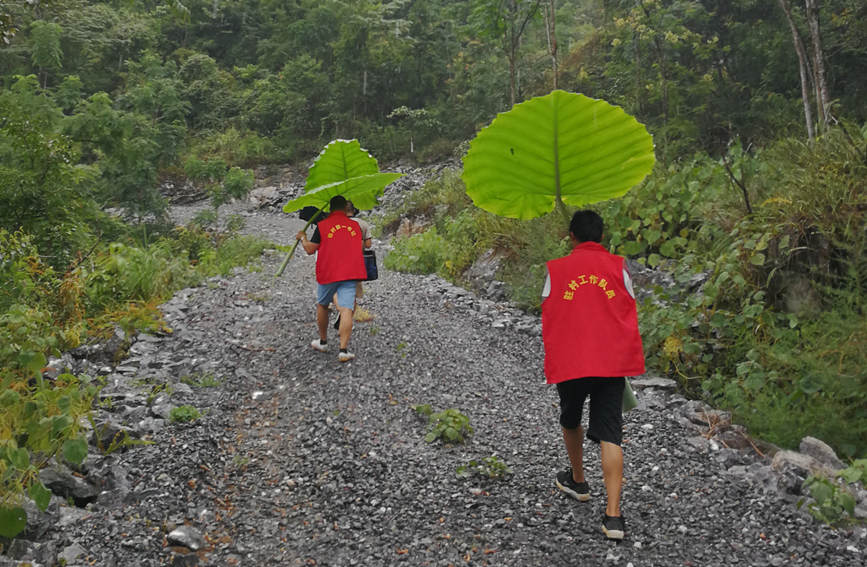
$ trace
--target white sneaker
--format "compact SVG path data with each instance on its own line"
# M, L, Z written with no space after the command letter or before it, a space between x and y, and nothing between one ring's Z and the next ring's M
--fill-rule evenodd
M327 352L328 350L328 345L326 344L322 344L321 340L320 339L316 339L311 342L311 347L316 350L320 352Z
M355 358L355 354L350 352L339 352L338 357L339 362L347 362L352 360Z

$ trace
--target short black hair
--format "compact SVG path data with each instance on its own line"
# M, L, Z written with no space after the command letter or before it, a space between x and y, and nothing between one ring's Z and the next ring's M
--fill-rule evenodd
M589 210L582 210L574 213L570 223L570 231L579 242L601 242L604 226L602 218L596 212Z
M330 210L332 212L340 210L345 210L347 201L341 194L336 196L332 197L329 204Z

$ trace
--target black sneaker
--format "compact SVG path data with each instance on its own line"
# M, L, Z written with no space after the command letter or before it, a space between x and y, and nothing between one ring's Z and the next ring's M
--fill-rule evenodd
M611 540L620 540L624 539L625 533L625 522L622 516L613 517L603 514L602 530L607 538Z
M568 495L580 501L588 501L590 497L589 483L585 482L574 482L571 469L567 469L557 474L556 480L556 484L559 489Z

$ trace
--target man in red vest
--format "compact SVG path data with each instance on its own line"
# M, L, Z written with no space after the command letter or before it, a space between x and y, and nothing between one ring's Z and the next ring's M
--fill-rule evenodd
M364 239L359 224L347 216L351 206L343 196L335 196L330 201L330 215L318 223L312 238L308 240L304 231L299 231L296 236L309 256L318 251L316 262L317 296L317 324L320 338L312 341L311 346L317 351L328 352L327 333L329 312L328 308L336 293L336 308L341 316L338 330L339 342L338 361L347 362L355 358L354 354L347 350L352 330L354 308L357 281L366 279L367 275L362 253L362 246L369 248L372 243L370 239Z
M626 377L645 373L642 344L638 328L636 305L630 277L622 257L611 254L601 244L604 221L594 211L577 211L570 221L570 235L574 248L570 255L547 262L548 275L543 292L542 319L545 354L544 368L547 383L556 384L560 400L560 422L571 468L558 474L556 484L563 492L580 501L590 500L590 490L584 476L582 412L585 399L590 397L588 438L600 444L603 479L607 495L607 504L601 528L608 539L624 539L625 525L620 509L623 461L622 448L622 396Z

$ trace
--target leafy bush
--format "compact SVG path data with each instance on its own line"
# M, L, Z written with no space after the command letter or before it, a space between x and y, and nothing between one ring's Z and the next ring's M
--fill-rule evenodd
M443 267L445 259L445 240L437 232L434 227L425 232L408 237L394 240L393 244L394 248L384 257L384 266L388 269L418 274L429 274L438 272Z
M507 476L512 472L506 463L496 456L488 456L479 461L473 460L466 464L459 467L456 472L457 476L462 478L466 478L474 474L492 479L501 479Z
M469 423L469 418L456 409L448 409L434 414L430 405L426 404L412 407L420 415L427 416L431 429L425 437L425 441L429 443L439 439L446 443L464 443L466 436L473 434L473 429Z
M182 405L171 409L170 414L170 421L174 423L188 423L199 419L202 415L197 408L189 405Z
M250 131L240 131L232 126L223 131L215 132L206 132L204 136L197 140L192 150L195 155L208 155L218 157L227 164L242 167L249 167L259 164L272 162L275 158L275 147L273 141Z
M39 471L49 459L57 455L74 464L80 464L87 455L87 443L80 431L81 418L89 414L97 389L87 378L78 378L69 374L61 374L52 384L41 380L41 369L32 364L9 371L6 365L0 372L0 452L0 535L13 538L26 527L26 513L21 506L23 495L27 495L44 511L48 506L51 494L39 480ZM34 379L34 384L28 384L28 379ZM44 356L40 361L44 364Z
M812 475L805 480L804 488L813 499L807 503L808 510L813 517L827 524L839 524L851 521L855 518L854 511L856 503L854 496L847 485L864 484L867 480L867 459L860 459L853 462L851 466L837 472L832 480L823 476ZM805 503L804 499L798 502L799 507Z

